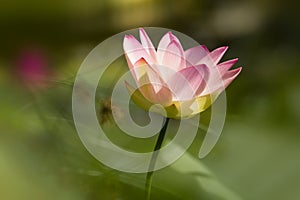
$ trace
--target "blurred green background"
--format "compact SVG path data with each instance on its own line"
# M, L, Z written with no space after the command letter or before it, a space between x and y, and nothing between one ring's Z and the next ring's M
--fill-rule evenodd
M145 174L126 174L107 168L92 157L80 142L72 121L71 98L74 77L82 61L93 48L108 37L125 30L140 27L164 27L179 31L206 45L211 50L223 45L230 47L223 60L239 57L238 66L243 66L243 71L227 90L228 109L226 123L220 139L213 151L204 160L197 159L197 152L203 138L203 131L199 130L199 138L185 155L173 165L155 173L154 180L153 199L250 199L279 200L284 199L295 200L300 198L300 137L299 133L300 123L300 63L299 50L300 44L299 3L291 0L282 1L264 0L221 1L213 0L115 0L39 1L29 0L25 1L2 1L0 8L0 164L0 200L35 199L70 199L74 200L107 199L142 199ZM111 121L110 116L99 113L99 120L112 136L120 134ZM98 107L100 113L107 100L104 94L99 100ZM113 82L114 76L107 76L107 88ZM131 142L121 140L125 145ZM210 113L203 113L204 118ZM142 140L138 145L143 146Z

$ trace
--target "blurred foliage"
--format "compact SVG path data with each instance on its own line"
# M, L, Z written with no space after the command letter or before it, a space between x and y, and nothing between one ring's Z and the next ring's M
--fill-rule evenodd
M142 199L145 174L126 174L105 167L91 156L84 147L77 134L72 120L71 103L72 86L76 72L84 58L92 48L108 37L122 31L137 27L156 26L170 28L184 33L213 49L222 45L230 45L224 60L239 57L238 65L244 66L242 73L227 90L228 109L225 127L220 140L210 155L201 161L196 158L205 131L200 130L196 140L186 154L173 165L155 173L153 199L299 199L300 165L298 153L300 149L299 123L300 115L299 101L300 97L300 63L299 50L300 44L299 3L294 1L248 0L237 1L229 0L224 1L210 0L201 1L193 0L137 0L47 1L39 2L31 0L23 1L1 1L0 14L0 111L0 199L8 200L31 199ZM42 71L33 67L29 70L38 73L38 77L24 76L21 69L25 66L21 58L29 50L40 55ZM103 126L111 133L110 137L125 148L131 148L132 141L127 138L118 139L121 134L109 119ZM109 71L104 81L106 88L110 88L116 77L109 74L121 74L127 69L123 68L118 71ZM150 150L155 138L146 142L134 141L135 148L145 151ZM102 109L103 100L109 98L109 94L98 92L97 111ZM202 123L208 123L209 111L202 115ZM104 116L99 113L99 121Z

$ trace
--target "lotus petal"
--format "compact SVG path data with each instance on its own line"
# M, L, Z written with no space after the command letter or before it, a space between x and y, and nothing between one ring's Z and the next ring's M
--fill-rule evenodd
M124 39L123 46L125 53L125 54L130 61L131 63L135 63L142 57L148 61L146 62L153 63L153 61L152 57L149 56L147 52L139 42L131 35L126 35Z
M209 54L209 52L206 46L202 45L200 45L191 48L185 51L186 65L189 66L194 66L198 64L196 63L200 63L198 62Z
M139 31L140 39L143 47L148 53L152 58L155 62L156 60L156 52L154 47L150 39L147 34L143 28L140 28Z

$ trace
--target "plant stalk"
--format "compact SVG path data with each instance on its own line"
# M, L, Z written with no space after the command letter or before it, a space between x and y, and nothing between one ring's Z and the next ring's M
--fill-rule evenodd
M170 118L166 118L166 120L160 132L157 140L156 143L151 159L148 170L146 178L146 182L145 186L146 192L146 199L149 200L150 200L151 194L152 183L154 171L153 171L155 166L159 151L162 145L163 141L164 140L167 128Z

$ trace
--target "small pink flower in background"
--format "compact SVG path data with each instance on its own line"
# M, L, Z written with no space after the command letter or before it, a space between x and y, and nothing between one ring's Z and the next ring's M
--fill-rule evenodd
M128 65L137 85L138 89L134 89L130 84L126 83L128 89L134 102L141 107L146 110L155 104L159 104L164 107L166 113L159 108L154 111L162 114L170 118L183 118L190 117L203 111L209 107L217 97L237 76L240 72L242 68L229 70L239 59L233 59L225 62L219 63L228 47L220 47L210 52L207 48L203 45L184 50L178 38L170 32L166 33L160 41L156 50L146 32L141 28L139 32L141 43L132 35L125 35L123 46Z
M19 76L24 83L31 88L40 88L45 87L48 85L46 80L50 76L49 65L47 58L46 60L46 55L40 50L36 48L27 48L23 50L22 50L17 58L16 62L17 72Z

